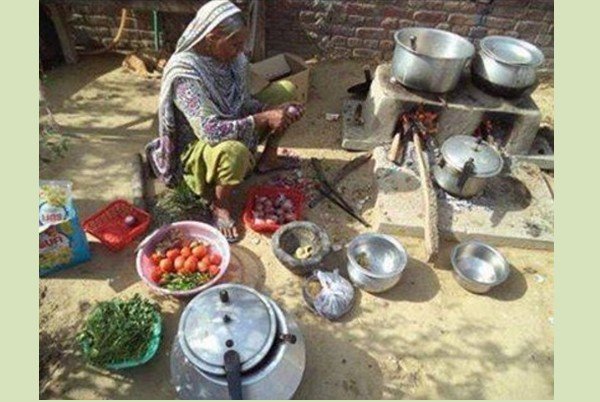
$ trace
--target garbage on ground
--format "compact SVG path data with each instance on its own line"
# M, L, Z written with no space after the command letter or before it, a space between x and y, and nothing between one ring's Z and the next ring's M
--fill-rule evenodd
M74 266L90 259L90 250L85 234L79 222L78 215L72 200L72 183L67 181L41 181L39 191L39 275L43 276L59 270Z
M351 283L340 275L337 269L332 272L317 271L306 280L303 289L303 293L305 300L311 309L319 315L331 320L335 320L340 318L345 314L350 311L354 303L355 291Z
M114 299L98 303L87 318L81 331L78 335L77 339L82 349L83 356L87 362L95 366L110 369L120 369L138 366L147 362L153 357L159 347L162 328L161 316L156 305L136 294L129 300Z
M334 113L326 113L325 116L326 120L329 121L335 121L339 120L340 116L340 114Z

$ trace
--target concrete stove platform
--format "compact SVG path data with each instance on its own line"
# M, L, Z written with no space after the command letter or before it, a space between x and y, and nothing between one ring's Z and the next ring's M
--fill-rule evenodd
M345 103L343 113L343 136L342 147L351 150L368 150L391 141L396 122L400 114L409 111L416 106L422 104L426 107L439 112L437 140L441 143L450 136L459 134L471 135L483 120L489 120L506 128L504 148L509 155L527 154L533 142L541 122L541 114L537 106L530 96L526 95L516 99L506 99L489 95L475 87L467 73L464 75L455 90L443 95L439 95L410 90L399 84L391 82L391 64L384 64L377 67L367 100L363 102L351 100ZM356 124L353 116L357 107L361 107L364 124Z
M509 174L491 179L482 195L470 200L457 199L438 189L438 226L442 237L455 241L478 240L494 245L512 246L522 248L545 249L553 249L554 235L553 199L537 166L515 162L509 169ZM375 206L378 216L378 230L385 233L418 237L423 237L423 202L419 176L410 166L399 167L387 161L385 157L386 151L384 147L377 147L374 151L375 164L374 169L378 191Z

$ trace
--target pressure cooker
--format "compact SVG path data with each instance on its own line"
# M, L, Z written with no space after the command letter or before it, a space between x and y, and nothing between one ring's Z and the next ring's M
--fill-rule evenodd
M209 289L195 297L186 307L180 319L177 335L172 345L171 362L171 379L180 399L291 399L300 384L305 366L305 343L297 323L272 300L249 287L236 284L223 284Z
M462 198L472 197L482 192L488 179L493 178L501 173L504 163L503 158L497 150L480 138L462 135L455 135L446 140L442 145L439 159L433 168L434 179L441 188L452 195Z

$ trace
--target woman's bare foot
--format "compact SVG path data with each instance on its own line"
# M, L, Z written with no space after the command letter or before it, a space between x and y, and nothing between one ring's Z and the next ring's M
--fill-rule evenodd
M235 222L231 217L230 212L225 208L213 206L212 212L215 226L225 237L229 242L234 242L238 240L239 234Z
M299 161L291 155L284 155L282 156L278 155L277 148L275 147L266 147L257 165L256 171L259 173L267 173L273 171L294 169L299 167Z
M233 186L223 186L217 185L215 188L215 199L212 208L213 219L215 227L225 236L228 242L233 243L239 240L239 233L235 221L232 217L230 211L230 207L231 193L233 189Z

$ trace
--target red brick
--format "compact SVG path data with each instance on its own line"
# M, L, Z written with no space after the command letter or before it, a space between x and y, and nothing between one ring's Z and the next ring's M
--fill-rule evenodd
M361 26L364 22L365 21L365 17L364 16L354 15L349 15L348 18L348 24L349 24L356 27Z
M553 35L544 34L540 34L536 36L535 43L539 46L545 47L548 46L553 45L554 38Z
M413 11L407 8L402 8L394 6L387 6L383 8L383 16L386 17L399 18L404 19L408 19L412 18L413 14Z
M454 12L475 13L477 10L477 4L473 2L460 0L458 1L449 0L445 1L444 0L443 9L447 11Z
M385 30L381 28L366 28L362 27L356 29L356 36L360 38L367 39L385 39L386 33L385 35Z
M396 29L398 25L398 20L395 18L389 17L385 17L381 22L380 26L385 29L390 30Z
M447 20L449 24L456 25L467 25L471 26L476 25L478 17L475 15L459 14L455 13L449 15Z
M515 29L517 32L525 34L537 34L547 32L549 24L542 22L525 21L521 21L516 24Z
M376 50L360 48L358 49L354 49L352 52L352 56L358 58L362 58L377 59L381 57L381 52L377 50Z
M390 40L381 40L379 43L379 49L385 52L386 51L390 51L394 49L395 45L394 41Z
M510 29L514 27L516 23L515 20L506 18L502 18L498 17L489 16L485 18L484 22L485 26L492 28L502 29L506 30Z
M379 41L374 39L365 39L364 42L364 46L367 48L374 49L378 49L379 47Z
M416 11L413 17L416 21L420 22L431 23L439 23L445 21L447 16L445 12L437 11Z
M452 32L462 36L467 36L469 33L470 28L469 26L459 25L454 25L456 26L452 26L451 29Z
M406 28L410 27L414 27L416 25L414 21L410 20L399 20L398 23L398 29Z
M352 27L347 25L333 25L330 30L330 34L332 35L347 36L347 37L354 36L355 30L356 29Z
M430 9L428 10L442 9L444 1L440 0L409 0L409 6L414 8L417 9Z
M491 15L499 17L514 18L521 18L524 12L524 8L512 7L500 7L494 6L492 10Z
M526 20L533 21L540 21L544 20L544 19L546 12L545 10L535 9L527 9L529 10L525 10L525 11L522 18Z
M352 48L357 48L362 46L362 39L356 38L348 38L347 41L348 46Z
M331 45L335 46L339 46L341 47L345 46L347 42L347 38L342 36L336 36L333 36L330 41Z
M372 4L358 3L347 3L349 4L345 4L346 12L346 13L351 14L364 15L373 13L376 9L376 6Z
M331 56L333 58L350 58L351 56L351 50L343 47L335 47L332 49Z

